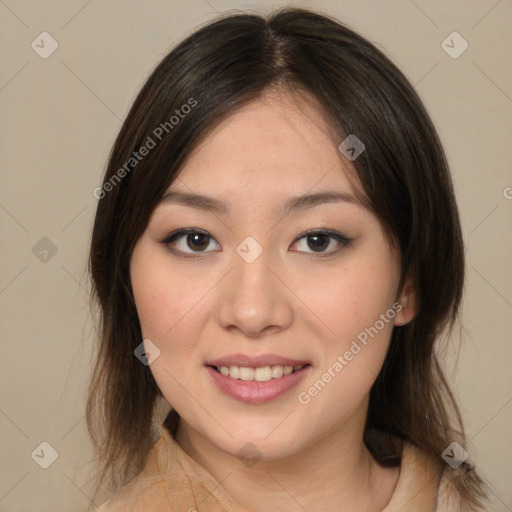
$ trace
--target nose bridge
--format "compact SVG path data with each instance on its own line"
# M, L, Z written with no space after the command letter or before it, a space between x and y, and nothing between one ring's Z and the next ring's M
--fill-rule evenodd
M237 256L235 259L235 273L238 279L236 289L238 295L260 296L263 292L266 296L267 301L272 294L274 286L272 282L271 276L275 278L269 268L272 264L270 254L271 250L263 250L258 254L256 249L250 246L250 243L241 244L237 249ZM249 252L244 252L249 245Z
M250 314L250 309L254 310L253 316L261 316L266 310L270 311L275 300L277 291L275 282L273 282L275 278L269 268L272 264L271 259L271 250L264 250L252 240L248 240L241 243L236 250L234 280L235 278L233 299L236 301L236 306L246 311L246 314Z
M272 260L273 251L262 247L253 237L247 237L236 249L233 259L234 268L230 275L228 289L223 292L218 313L218 321L224 327L236 326L247 335L254 335L270 326L282 328L287 326L291 320L292 314L292 309L286 289L271 269L276 264Z

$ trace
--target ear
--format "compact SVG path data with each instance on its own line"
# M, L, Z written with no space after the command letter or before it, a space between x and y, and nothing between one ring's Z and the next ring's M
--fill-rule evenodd
M401 326L407 324L416 316L418 303L412 278L409 274L405 281L401 291L395 300L400 304L401 308L397 310L394 321L394 326Z

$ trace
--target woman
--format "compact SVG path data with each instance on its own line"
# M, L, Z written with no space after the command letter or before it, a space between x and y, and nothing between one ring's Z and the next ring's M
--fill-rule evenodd
M101 479L110 475L116 494L100 508L105 511L194 510L423 511L482 510L486 488L466 458L462 421L435 354L436 341L455 322L463 289L464 263L460 225L449 172L441 145L420 99L400 71L374 45L336 21L310 11L286 8L267 17L228 14L193 33L166 56L145 83L126 119L112 151L102 187L94 192L99 201L91 245L90 268L102 319L100 342L87 408L88 424L102 462ZM151 436L159 399L171 406L156 440Z

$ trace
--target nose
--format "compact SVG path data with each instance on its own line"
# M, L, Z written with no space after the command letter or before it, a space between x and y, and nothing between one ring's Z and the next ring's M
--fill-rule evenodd
M246 261L235 252L234 257L234 267L220 284L221 286L218 306L216 315L218 324L225 329L233 331L240 331L246 338L259 338L272 332L278 332L289 327L293 320L294 312L292 299L293 294L286 284L286 280L280 275L279 266L269 260L268 251L264 250L256 260L250 263Z

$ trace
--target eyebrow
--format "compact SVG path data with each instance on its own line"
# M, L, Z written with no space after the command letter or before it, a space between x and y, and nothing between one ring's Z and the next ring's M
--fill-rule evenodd
M306 194L289 198L283 205L283 212L286 214L293 211L302 211L318 205L329 203L342 202L357 204L361 203L352 195L347 193L336 191L323 191L312 194ZM221 214L228 214L229 210L225 203L215 198L202 195L176 191L168 191L162 198L160 203L165 203L178 204L202 210L215 212Z

